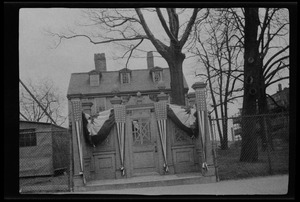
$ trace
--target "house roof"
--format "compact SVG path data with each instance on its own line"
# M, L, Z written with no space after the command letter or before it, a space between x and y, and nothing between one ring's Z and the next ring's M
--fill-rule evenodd
M163 68L156 66L152 68L151 68L150 72L159 71L163 71Z
M101 72L102 76L100 80L100 86L90 86L89 77L89 72L83 73L72 73L70 79L67 96L73 95L80 94L86 95L91 94L111 94L113 90L118 89L120 93L125 92L127 93L132 92L137 92L154 91L158 90L158 83L153 82L151 74L149 73L150 69L139 69L135 70L131 70L131 82L127 84L120 84L119 73L121 71L109 71ZM165 90L170 90L170 73L169 68L161 68L163 72L163 80L166 87ZM188 91L188 86L186 81L184 77L184 88Z
M27 124L42 125L54 126L54 127L62 129L68 129L51 123L41 122L32 121L28 121L20 120L19 123Z

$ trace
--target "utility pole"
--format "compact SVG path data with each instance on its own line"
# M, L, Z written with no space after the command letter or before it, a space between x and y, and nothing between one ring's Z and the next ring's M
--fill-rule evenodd
M58 125L56 123L44 108L41 104L40 102L39 104L39 102L30 91L21 80L20 78L19 80L20 82L27 91L31 96L37 103L42 109L48 117L49 117L53 124Z
M20 111L20 114L25 120L30 121L23 115Z

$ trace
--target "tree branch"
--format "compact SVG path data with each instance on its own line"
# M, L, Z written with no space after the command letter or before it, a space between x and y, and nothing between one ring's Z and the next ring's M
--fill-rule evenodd
M141 39L141 41L135 46L131 49L130 54L128 58L126 63L125 68L127 68L128 63L134 49L138 47L143 41L145 39Z
M270 65L267 67L268 66L264 66L263 71L264 69L264 73L263 76L266 77L268 73L276 63L280 62L285 59L289 58L289 56L286 56L282 57L275 61Z
M156 8L157 14L162 25L167 35L169 36L170 40L172 40L178 42L178 39L176 38L175 37L170 31L162 14L160 8Z
M60 40L57 46L55 47L58 47L59 43L60 45L62 39L69 39L81 37L87 38L90 42L96 45L97 44L103 44L112 42L121 41L129 41L134 40L149 39L145 36L140 35L135 37L129 38L110 39L109 40L99 41L98 42L94 41L87 35L81 34L69 36L61 35L56 33L52 33L53 36L55 36L59 37Z
M173 34L176 39L178 39L179 27L179 21L178 16L176 12L175 8L167 8L168 16L169 16L169 20L170 30L172 34Z
M269 59L264 66L264 69L268 67L269 63L276 57L283 52L289 48L289 45L287 46L281 50L276 53L270 58Z
M193 13L188 23L181 39L179 42L179 46L182 48L186 42L190 34L191 30L196 18L199 11L198 7L197 9L196 7L193 11Z
M137 14L139 18L143 28L145 32L148 37L159 53L163 56L167 56L167 53L168 47L159 40L155 38L151 31L150 30L148 26L140 9L139 8L135 8Z
M282 80L288 79L291 77L287 76L286 77L282 77L278 79L271 82L269 82L266 84L266 88L275 83Z

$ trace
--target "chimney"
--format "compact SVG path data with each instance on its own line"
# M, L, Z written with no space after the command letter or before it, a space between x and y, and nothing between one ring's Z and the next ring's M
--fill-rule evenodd
M147 52L147 67L148 69L152 69L154 66L153 52L151 51L149 52Z
M282 91L282 85L280 84L278 84L278 90L279 92Z
M98 71L106 71L106 62L105 53L97 53L99 54L94 54L95 68Z

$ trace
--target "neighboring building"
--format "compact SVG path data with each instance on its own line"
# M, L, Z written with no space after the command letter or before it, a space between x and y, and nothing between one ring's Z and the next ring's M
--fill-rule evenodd
M64 169L68 168L69 162L69 158L68 154L70 153L69 141L70 137L66 128L61 127L50 123L35 122L27 121L20 121L19 128L19 177L27 177L38 176L53 175L55 171Z
M267 99L269 110L272 114L272 112L276 113L277 112L281 112L288 111L289 109L289 88L286 88L282 89L282 85L280 84L278 84L278 90L275 94L271 95L271 99L269 96Z
M282 89L282 85L278 83L278 91L269 97L267 97L267 99L269 114L274 114L278 113L287 112L289 111L289 88L286 88ZM288 125L289 122L288 115L280 116L272 115L274 116L270 116L271 120L272 129L271 131L275 133L279 131L283 128L286 129ZM241 120L240 116L242 115L242 109L240 108L236 118L233 119L234 129L234 135L240 137L242 132L240 124L241 124ZM257 128L259 128L259 124L257 122Z

